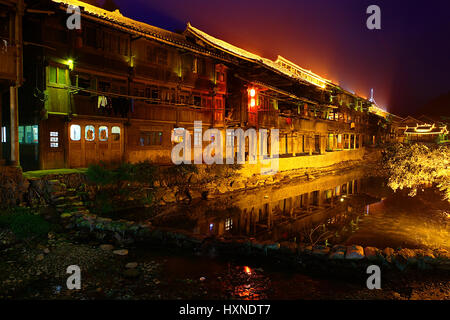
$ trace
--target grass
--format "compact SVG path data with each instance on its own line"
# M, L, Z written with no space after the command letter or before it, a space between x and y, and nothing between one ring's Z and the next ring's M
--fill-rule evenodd
M87 169L88 168L81 168L77 169L59 169L43 170L31 171L23 172L23 174L24 178L28 179L33 178L41 178L48 175L59 175L63 174L86 173Z

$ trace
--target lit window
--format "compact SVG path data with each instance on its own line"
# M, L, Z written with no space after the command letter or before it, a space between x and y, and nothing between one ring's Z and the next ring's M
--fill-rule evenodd
M6 128L4 125L1 129L1 141L2 143L6 143Z
M24 143L24 128L23 126L19 126L18 128L19 142L20 143Z
M95 130L94 126L90 125L89 125L85 127L85 140L88 141L94 141L95 137Z
M32 143L38 143L39 138L38 131L38 127L39 126L36 125L32 126L32 128L33 139Z
M81 137L81 129L79 125L71 125L70 130L70 137L72 141L80 141Z
M183 140L185 133L185 129L183 128L174 128L172 132L172 142L177 143L183 142Z
M102 141L107 141L108 139L108 128L105 126L101 126L99 129L99 140Z
M34 144L38 143L38 128L37 124L32 126L20 126L18 127L19 137L19 143L24 144Z
M32 142L32 134L33 136L32 127L30 126L25 126L25 139L24 143L27 144L33 143Z
M66 78L67 79L66 73L66 69L53 66L50 66L49 69L49 81L50 83L66 85L64 84L67 84Z
M58 148L59 146L59 133L57 132L50 132L50 147L53 148Z
M111 132L113 140L114 141L119 141L120 139L120 131L121 131L120 127L117 126L113 126L115 127L112 127Z
M227 218L225 221L225 230L227 231L231 230L233 225L233 221L232 218Z

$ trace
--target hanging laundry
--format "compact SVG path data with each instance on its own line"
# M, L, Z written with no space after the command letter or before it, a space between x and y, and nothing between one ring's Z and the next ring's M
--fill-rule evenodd
M98 96L98 108L106 108L108 104L108 102L107 97L103 96Z

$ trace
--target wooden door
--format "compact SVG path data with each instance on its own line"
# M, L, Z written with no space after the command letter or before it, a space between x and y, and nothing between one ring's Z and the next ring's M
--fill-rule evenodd
M84 120L86 121L77 121L69 125L69 163L70 167L86 167L92 164L116 162L121 162L123 157L123 126L120 124L112 124L104 122L92 121Z

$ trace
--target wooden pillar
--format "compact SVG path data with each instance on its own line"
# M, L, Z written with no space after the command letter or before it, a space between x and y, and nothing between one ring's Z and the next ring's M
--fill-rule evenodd
M16 166L20 165L19 157L19 153L18 120L18 87L13 85L10 89L10 134L11 152L10 159L12 165Z
M297 145L296 141L297 141L295 136L293 135L295 134L291 134L291 140L292 152L292 156L296 157L296 151Z
M320 154L325 154L326 148L326 143L327 143L326 141L327 137L325 136L320 135L319 138L319 142Z
M0 93L0 163L1 165L3 161L3 157L2 148L3 144L2 142L4 138L3 136L2 123L2 98L3 96L1 92Z
M309 151L309 155L312 155L313 153L313 152L314 136L312 134L308 134L308 143Z

